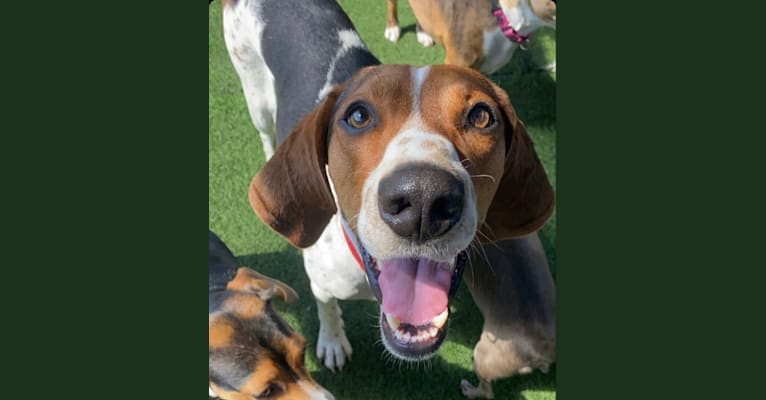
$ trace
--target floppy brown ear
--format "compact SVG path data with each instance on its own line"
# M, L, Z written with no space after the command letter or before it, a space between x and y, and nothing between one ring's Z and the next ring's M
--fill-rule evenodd
M302 119L250 183L249 198L252 208L262 220L296 247L305 248L315 243L336 210L335 203L331 193L325 167L327 163L327 137L331 114L339 92L336 88L309 114Z
M481 227L483 235L479 235L480 238L492 241L513 238L528 234L540 228L550 217L554 208L554 193L545 172L523 123L518 117L509 100L505 91L493 84L495 92L505 118L506 128L505 137L507 149L503 176L487 213L485 226Z
M235 276L227 285L228 290L244 292L249 292L257 294L262 300L266 301L272 298L274 294L278 294L284 302L290 304L298 300L298 295L291 287L280 281L268 277L246 267L239 267Z

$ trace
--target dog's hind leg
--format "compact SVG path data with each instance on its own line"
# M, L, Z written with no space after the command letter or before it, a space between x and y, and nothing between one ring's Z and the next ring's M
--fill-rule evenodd
M276 143L276 97L273 76L262 56L260 46L262 30L262 24L257 21L257 15L247 8L247 4L237 4L223 9L224 36L227 48L233 65L239 76L252 122L260 135L266 160L270 159L274 154Z

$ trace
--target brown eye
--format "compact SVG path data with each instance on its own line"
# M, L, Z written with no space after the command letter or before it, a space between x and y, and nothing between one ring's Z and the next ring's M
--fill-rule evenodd
M275 382L271 382L268 387L258 394L253 396L254 398L259 400L263 399L267 399L272 396L279 394L285 389L282 384Z
M473 127L479 129L484 129L489 127L495 122L492 113L487 105L483 103L480 103L471 110L468 115L468 123Z
M372 120L370 112L366 108L362 106L357 106L351 110L346 119L346 121L351 127L356 129L360 129L364 128L368 126Z

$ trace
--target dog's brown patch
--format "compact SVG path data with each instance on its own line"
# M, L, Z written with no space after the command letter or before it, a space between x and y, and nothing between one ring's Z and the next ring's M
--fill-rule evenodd
M244 293L240 293L238 294L234 294L223 303L222 308L223 309L241 319L251 319L263 314L265 302L255 295Z
M232 338L235 332L235 328L230 324L226 318L223 318L218 315L211 315L209 322L209 348L216 348L229 346Z

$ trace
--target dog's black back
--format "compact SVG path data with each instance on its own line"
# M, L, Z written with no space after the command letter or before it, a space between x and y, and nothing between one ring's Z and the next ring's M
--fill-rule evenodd
M338 32L344 30L356 30L354 26L342 8L333 0L272 0L263 2L259 14L263 16L265 24L262 37L262 53L265 61L274 76L277 101L277 143L281 144L300 119L307 114L316 106L319 96L327 80L328 71L332 68L330 81L332 85L344 82L354 73L364 67L381 63L365 48L353 47L335 61L342 45Z
M208 257L209 269L209 292L221 291L226 289L227 284L235 277L239 266L236 258L219 237L209 230L209 253Z

